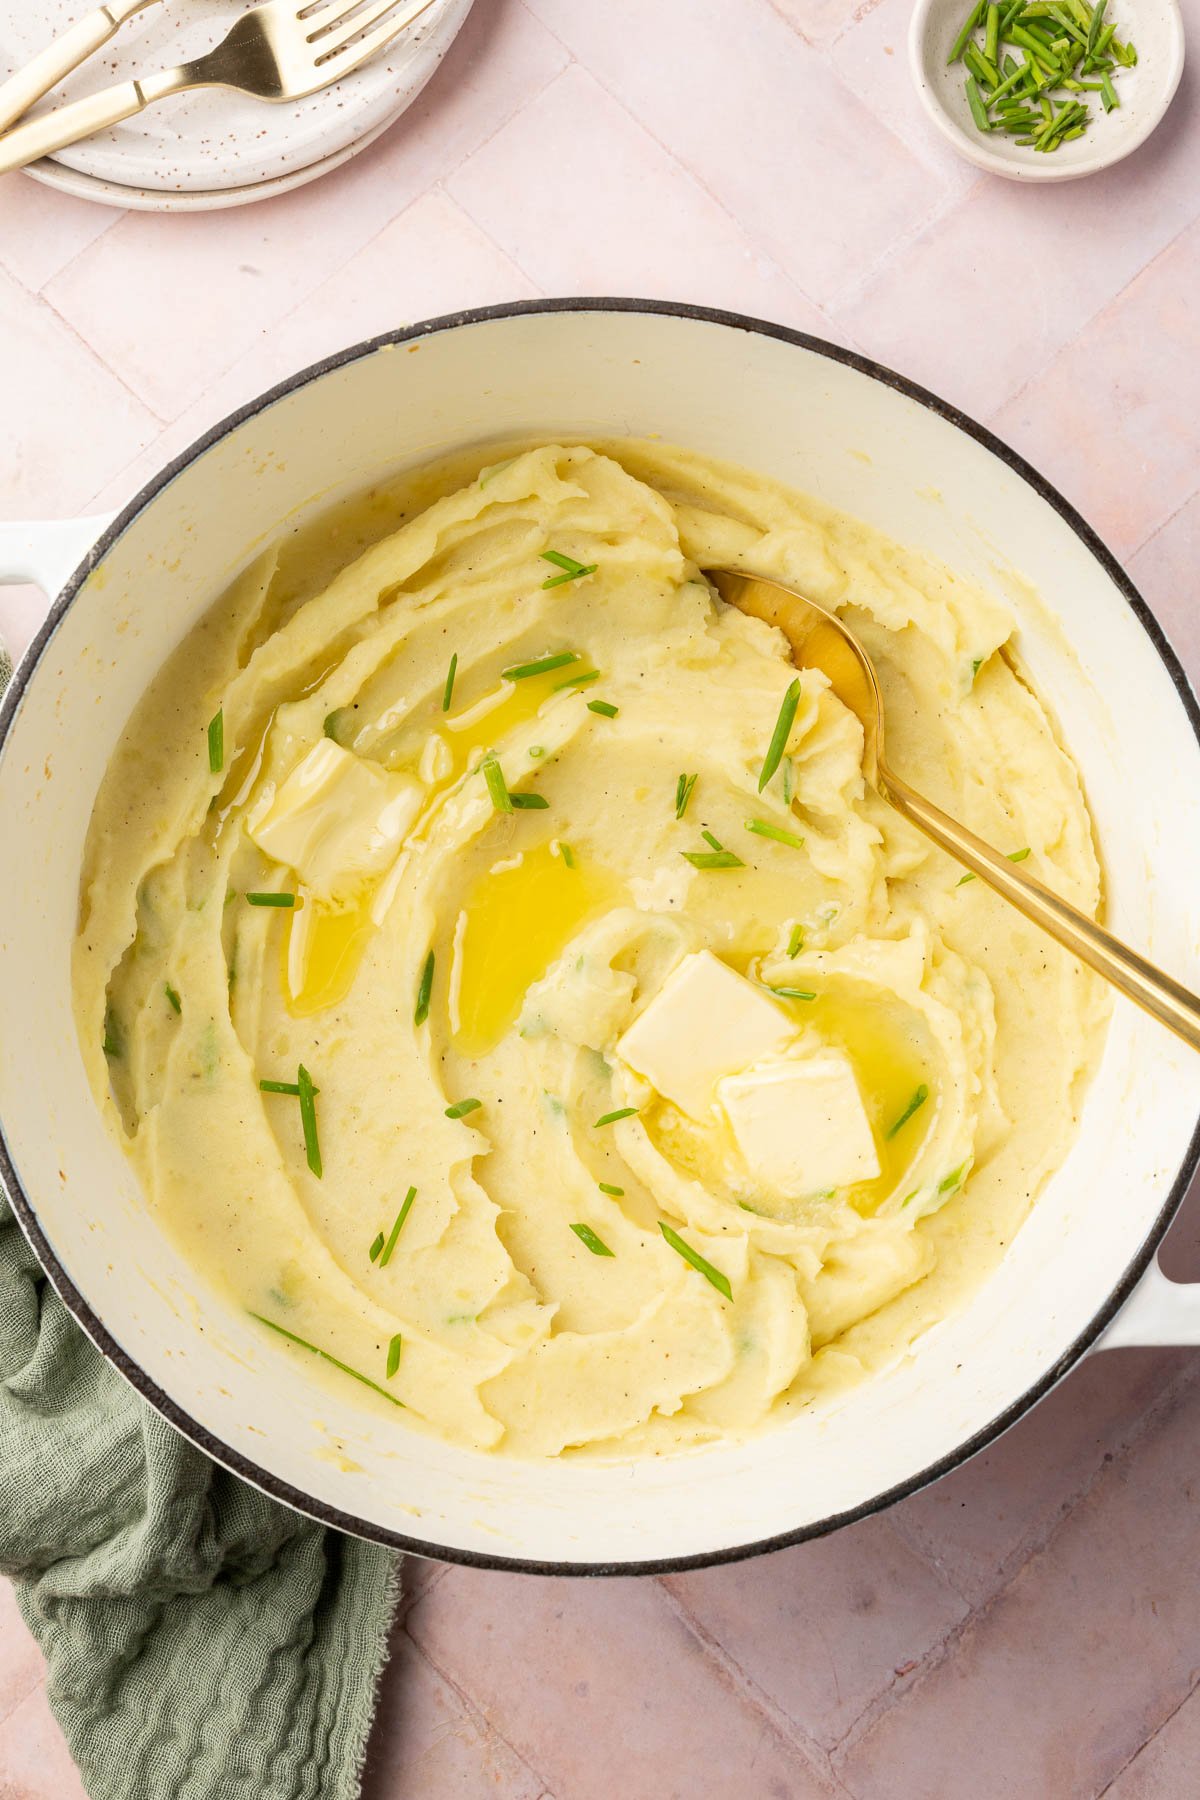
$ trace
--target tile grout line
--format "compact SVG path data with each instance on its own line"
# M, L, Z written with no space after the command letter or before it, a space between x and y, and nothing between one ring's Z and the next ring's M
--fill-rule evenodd
M833 1766L829 1753L764 1692L714 1634L698 1620L687 1605L656 1576L654 1582L663 1598L706 1657L737 1695L747 1702L786 1745L805 1760L811 1772L844 1794L850 1792Z
M410 1591L404 1587L402 1578L401 1598L395 1610L393 1627L403 1627L409 1613L421 1600L435 1589L449 1572L451 1564L438 1564L434 1573L426 1582Z
M458 172L467 161L481 150L525 108L539 98L573 63L570 53L556 36L543 27L567 54L570 59L566 67L557 70L543 82L521 93L512 106L486 136L462 152L461 156L446 167L404 206L387 218L355 251L355 255L362 254L416 205L439 191L466 216L470 217L445 187L447 179ZM118 223L132 216L127 210L118 214L109 226L88 244L84 246L38 290L29 290L16 276L12 277L25 292L45 306L60 320L98 365L108 371L145 411L158 422L164 431L174 425L189 408L185 407L172 418L165 418L133 389L121 373L86 340L68 317L60 311L47 291L59 277L67 272L95 244L101 242ZM271 330L277 329L295 316L306 305L325 283L323 281L272 322ZM217 374L210 386L227 376L245 357L253 354L255 346L251 345L245 352ZM493 247L515 264L516 260L477 221L471 220L483 233ZM522 268L521 272L541 292L537 285ZM138 459L134 456L126 468ZM541 24L530 14L535 24ZM194 404L199 394L188 404ZM332 271L326 280L338 271ZM97 492L107 485L105 481ZM119 472L112 479L119 479Z
M832 327L834 323L827 308L814 299L798 282L779 265L773 252L753 234L712 190L703 176L657 135L648 122L644 120L590 68L576 59L569 47L550 26L537 19L571 57L570 63L554 77L543 92L574 68L578 69L667 157L671 164L696 186L753 248L756 254L765 258L776 275L808 305L814 308ZM840 80L830 64L830 73Z
M539 294L543 291L518 261L438 180L430 185L387 221L354 254L362 254L387 231L404 219L413 208L439 195L475 229L491 248L511 263ZM158 435L139 450L119 469L104 478L86 504L94 507L98 495L123 478L153 446L181 422L186 413L202 396L198 396L170 421L162 421ZM246 394L230 401L217 418L198 424L189 436L187 444L172 454L179 455L250 396ZM325 281L274 321L272 329L276 331L305 309L324 285ZM219 374L217 381L224 381L256 351L252 346ZM127 502L123 500L116 506L105 506L106 511L119 511ZM271 388L284 378L278 376L266 384ZM332 280L340 272L334 269L325 280ZM260 382L254 389L255 395L264 390ZM139 482L134 492L138 492L145 484L145 480Z
M524 5L524 0L518 0L522 10L535 26L545 32L567 56L567 64L556 70L537 85L525 91L510 111L506 112L487 135L465 151L452 167L442 170L431 185L444 188L449 177L458 173L470 159L484 149L524 110L535 103L573 66L579 66L568 46Z
M1185 1365L1166 1384L1139 1416L1125 1439L1107 1462L1102 1457L1078 1486L1063 1497L1058 1510L1049 1520L1033 1527L1024 1539L1020 1539L998 1568L996 1585L975 1602L964 1594L933 1548L916 1532L899 1518L888 1519L892 1527L913 1552L919 1555L957 1592L974 1614L979 1613L1010 1585L1027 1562L1044 1550L1059 1529L1088 1497L1106 1472L1124 1465L1161 1410L1200 1373Z
M1018 402L1024 394L1038 382L1059 358L1079 345L1085 333L1119 303L1130 290L1176 247L1181 238L1200 223L1200 216L1193 216L1161 247L1149 261L1141 265L1117 291L1106 298L1096 309L1077 324L1071 336L1030 373L1020 387L997 406L983 415L983 421L990 426L1004 409Z
M863 272L834 292L828 307L836 318L841 309L854 307L863 299L872 283L883 274L889 263L909 250L934 231L958 208L965 205L987 183L982 179L962 191L947 190L930 208L893 242L883 254Z
M470 1719L485 1739L489 1737L500 1743L540 1786L541 1792L540 1800L553 1800L553 1790L539 1769L513 1745L509 1738L499 1729L469 1691L451 1671L426 1650L412 1635L405 1622L403 1633L414 1652L456 1695Z
M1092 1800L1102 1800L1120 1778L1138 1759L1166 1727L1200 1690L1200 1668L1195 1673L1195 1679L1180 1700L1158 1722L1146 1737L1105 1783L1103 1787L1096 1790Z
M940 1668L967 1633L986 1620L1024 1572L1044 1554L1058 1534L1098 1486L1102 1475L1114 1475L1125 1469L1145 1433L1200 1376L1200 1358L1196 1359L1197 1367L1184 1367L1142 1415L1141 1427L1109 1462L1102 1461L1078 1496L1056 1515L1044 1537L1034 1543L1018 1563L1012 1563L996 1588L991 1591L918 1660L917 1667L903 1678L908 1684L904 1693L913 1692ZM863 1711L833 1747L830 1759L841 1758L857 1745L896 1704L896 1683L895 1679Z
M1200 497L1200 487L1197 487L1166 517L1153 527L1145 537L1119 559L1123 566L1127 566L1133 559L1145 550L1189 507Z
M145 413L164 430L174 421L165 418L144 398L132 386L122 373L117 369L85 338L71 319L61 312L44 288L34 298L58 321L97 366L107 372L136 404Z
M68 272L84 254L97 244L122 221L131 216L128 208L109 209L113 215L107 225L86 243L80 246L60 267L56 269L35 289L27 289L35 298L44 300L46 289L61 276ZM89 203L96 207L100 202L93 201Z
M875 10L882 0L862 0L845 23L836 29L833 37L823 44L818 43L808 36L802 27L791 18L779 5L779 0L767 0L771 8L807 47L819 53L828 55L831 50L859 24Z

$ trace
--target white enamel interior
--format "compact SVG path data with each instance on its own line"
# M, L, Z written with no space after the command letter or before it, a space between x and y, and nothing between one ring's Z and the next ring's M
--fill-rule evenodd
M1112 925L1195 986L1200 972L1200 749L1167 669L1119 589L1071 526L1009 465L934 411L879 380L803 347L718 321L636 312L576 311L509 316L446 327L413 343L380 349L300 385L202 451L131 520L64 615L25 691L0 758L0 844L18 848L0 892L0 1122L22 1186L60 1263L112 1337L166 1395L222 1444L299 1491L364 1523L454 1551L567 1564L625 1563L717 1553L811 1525L860 1506L952 1454L1052 1371L1119 1285L1172 1189L1200 1112L1200 1062L1160 1028L1120 1002L1075 1148L985 1289L898 1366L833 1407L741 1446L637 1465L523 1464L460 1451L362 1411L353 1390L312 1386L303 1359L275 1345L201 1285L148 1217L129 1167L102 1128L86 1087L70 1014L69 961L82 845L98 781L131 709L168 652L284 517L469 440L527 429L565 437L646 432L760 469L849 511L1004 594L1006 565L1039 590L1059 624L1030 602L1018 603L1020 651L1082 769L1106 864Z

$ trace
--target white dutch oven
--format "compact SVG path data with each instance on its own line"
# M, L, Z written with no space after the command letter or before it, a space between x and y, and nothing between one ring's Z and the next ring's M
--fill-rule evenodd
M146 1398L214 1457L288 1503L350 1531L436 1556L544 1571L657 1570L730 1557L816 1535L903 1495L978 1450L1038 1399L1089 1349L1120 1343L1200 1342L1200 1291L1165 1281L1154 1250L1197 1165L1200 1060L1120 1001L1074 1148L984 1289L895 1367L830 1407L746 1444L642 1464L522 1464L459 1450L362 1411L353 1392L312 1386L306 1366L202 1285L148 1215L130 1169L101 1126L86 1085L70 1012L69 967L82 847L99 779L133 706L166 656L280 521L474 439L526 431L575 438L647 432L763 471L848 511L1000 592L1006 563L1047 599L1059 623L1018 604L1020 652L1081 767L1100 836L1113 927L1194 986L1200 976L1200 715L1174 654L1112 559L1066 503L990 434L888 372L785 329L691 308L605 300L515 306L420 324L315 367L225 422L152 482L115 522L0 529L4 575L63 588L0 708L0 841L6 852L0 899L0 1170L20 1219L55 1286L86 1330Z

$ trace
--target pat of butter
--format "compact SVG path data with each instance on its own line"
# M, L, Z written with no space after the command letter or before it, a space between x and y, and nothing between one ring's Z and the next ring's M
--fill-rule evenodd
M714 1085L720 1077L784 1049L798 1035L795 1025L772 999L710 952L702 951L686 956L617 1044L617 1054L660 1093L694 1117L703 1118L712 1105Z
M768 1061L718 1082L717 1093L745 1161L756 1178L783 1195L796 1197L846 1186L879 1176L880 1165L874 1139L851 1064L839 1051L823 1051L813 1055Z
M268 793L246 822L250 837L268 857L292 868L315 896L325 898L345 894L367 880L380 876L390 867L423 805L424 789L411 775L388 773L325 738L315 745L273 793Z

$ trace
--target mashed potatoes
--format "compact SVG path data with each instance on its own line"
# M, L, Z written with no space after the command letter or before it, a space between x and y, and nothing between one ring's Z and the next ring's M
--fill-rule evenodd
M1090 911L1099 905L1099 874L1078 774L1004 650L1011 623L994 601L852 521L746 473L648 444L535 449L426 476L261 557L190 636L140 706L101 786L87 853L74 977L80 1038L96 1090L156 1209L188 1254L313 1370L393 1420L387 1401L457 1443L523 1454L654 1452L747 1431L894 1356L988 1270L1069 1146L1107 1013L1097 982L864 789L859 726L813 671L797 676L778 634L716 601L700 570L730 564L777 575L845 614L879 663L895 766L934 799Z

